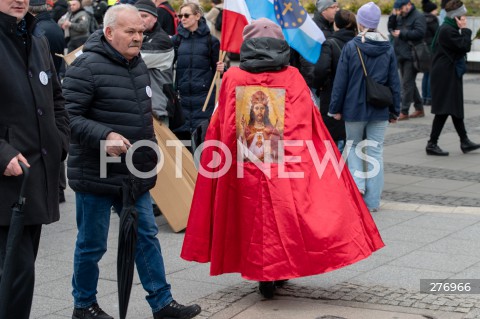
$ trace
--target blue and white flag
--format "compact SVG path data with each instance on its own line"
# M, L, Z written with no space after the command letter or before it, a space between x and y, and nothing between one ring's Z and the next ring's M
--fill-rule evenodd
M283 33L288 44L298 52L308 61L312 63L316 63L320 55L321 45L325 40L324 34L310 17L305 9L298 0L245 0L252 19L267 18L282 27Z

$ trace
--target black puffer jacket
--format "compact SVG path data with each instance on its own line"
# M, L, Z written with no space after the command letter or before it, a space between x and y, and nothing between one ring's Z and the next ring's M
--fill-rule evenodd
M411 47L409 42L416 44L424 38L427 29L426 22L424 15L416 9L413 4L411 11L405 16L397 16L396 29L400 30L400 34L398 38L394 38L394 48L397 59L400 62L407 60L412 60Z
M66 106L70 116L72 141L68 163L68 174L69 184L74 191L108 195L119 195L123 179L129 174L123 155L121 163L110 163L106 164L106 178L101 178L100 170L105 164L101 165L100 156L100 141L105 140L109 132L117 132L129 140L132 144L140 140L156 142L153 130L151 107L151 93L149 76L146 65L139 55L129 62L108 44L104 38L103 31L99 30L92 35L85 44L82 55L77 58L67 70L63 85L63 90L66 101ZM136 149L133 155L133 163L136 169L147 173L155 167L157 160L156 152L152 148L143 147ZM155 176L147 179L141 179L140 193L146 192L155 185Z
M203 106L216 70L216 66L219 56L219 41L215 37L211 36L210 31L203 17L199 22L198 30L191 32L179 24L178 30L178 34L172 38L178 56L177 60L176 83L179 89L181 98L181 103L186 122L183 126L175 130L175 132L192 132L199 126L201 122L210 117L213 111L214 106L215 90L212 94L205 112L201 111Z

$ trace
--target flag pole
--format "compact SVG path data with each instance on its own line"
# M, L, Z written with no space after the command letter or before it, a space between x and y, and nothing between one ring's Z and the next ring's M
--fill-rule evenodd
M208 94L203 107L202 110L204 113L206 109L207 108L208 102L213 91L214 85L215 87L216 79L220 76L220 72L217 70L212 81ZM224 59L227 52L225 51L220 50L219 58L219 62L223 62Z

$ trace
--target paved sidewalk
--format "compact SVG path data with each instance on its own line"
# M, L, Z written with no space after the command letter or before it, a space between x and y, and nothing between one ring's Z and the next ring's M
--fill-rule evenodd
M278 290L274 300L264 300L257 291L257 284L243 279L235 274L209 277L209 264L188 263L179 258L184 233L173 233L162 217L158 218L160 240L174 297L181 303L197 302L204 308L199 318L225 319L286 318L312 319L329 318L369 319L404 318L436 318L441 319L480 318L480 295L436 295L419 293L419 279L480 279L480 151L469 154L461 154L459 142L450 119L438 143L451 154L447 157L433 157L425 155L425 147L430 131L433 116L428 112L426 117L402 122L389 126L385 154L385 190L381 210L373 215L387 246L364 261L327 274L292 280L283 288ZM44 227L37 264L37 275L32 317L55 319L71 317L72 311L71 280L73 250L76 235L73 191L67 190L67 203L61 205L61 221ZM102 260L98 296L99 302L104 310L118 318L116 271L116 252L118 236L118 216L112 215L107 255ZM471 139L480 143L480 75L468 74L465 79L466 125ZM152 318L139 279L135 277L128 317L134 319Z

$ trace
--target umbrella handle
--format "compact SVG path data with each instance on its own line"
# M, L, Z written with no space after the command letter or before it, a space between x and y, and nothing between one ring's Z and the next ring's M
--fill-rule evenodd
M19 164L23 172L23 181L21 187L18 203L19 205L23 205L25 201L24 195L27 182L29 175L29 169L24 163L19 161Z

